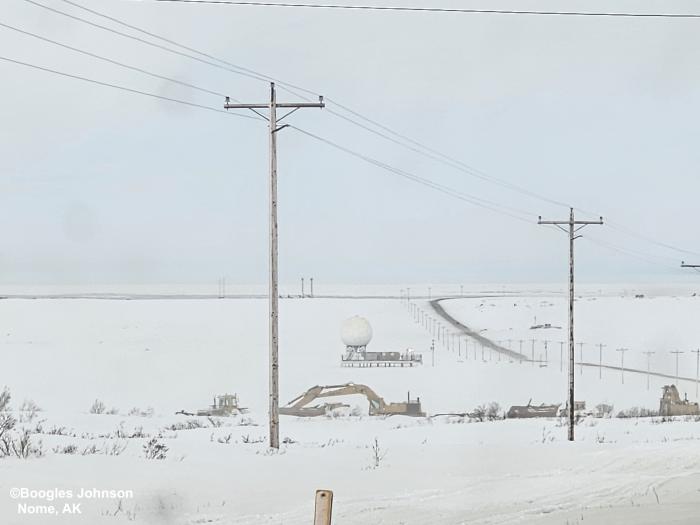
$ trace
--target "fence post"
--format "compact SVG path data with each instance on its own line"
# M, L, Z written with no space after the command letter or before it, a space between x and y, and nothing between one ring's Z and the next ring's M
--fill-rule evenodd
M315 498L315 509L313 525L331 525L332 512L333 492L330 490L317 490Z

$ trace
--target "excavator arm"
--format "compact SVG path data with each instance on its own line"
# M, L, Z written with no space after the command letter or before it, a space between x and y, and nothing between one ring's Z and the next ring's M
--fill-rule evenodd
M308 407L310 403L319 398L336 397L359 394L365 396L369 403L369 415L388 415L397 414L423 416L420 407L420 400L401 403L392 403L388 404L368 386L354 383L347 383L338 385L315 386L295 398L284 407L280 407L280 414L287 415L293 415L302 417L323 415L332 409L347 405L340 403L330 403Z

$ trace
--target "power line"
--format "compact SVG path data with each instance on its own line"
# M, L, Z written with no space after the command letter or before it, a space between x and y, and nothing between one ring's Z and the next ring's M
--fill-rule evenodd
M57 75L82 81L131 93L171 102L237 117L258 120L255 116L241 115L230 113L226 111L208 106L143 91L115 84L101 81L41 66L13 59L8 57L0 56L0 60L33 69Z
M133 36L50 7L33 0L24 0L28 3L55 13L139 42L237 74L265 82L272 81L279 83L281 87L298 96L305 98L292 90L298 90L317 96L315 92L224 60L191 47L180 44L171 39L166 38L113 17L86 7L71 0L60 0L65 3L124 26L128 28L205 57L210 60L203 60L197 57ZM457 169L485 181L519 192L546 202L569 208L568 204L539 195L529 190L485 174L467 164L407 137L327 97L326 102L331 102L345 111L401 139L397 140L370 128L350 118L331 110L328 112L383 138L417 153ZM426 151L422 151L410 145L404 144L400 140L405 141ZM211 59L229 67L223 67L210 61Z
M521 210L458 191L452 188L406 171L373 158L353 150L315 134L294 126L289 126L293 129L307 136L380 168L400 176L431 188L477 206L499 213L524 222L528 224L533 223L525 217L531 216L527 211Z
M319 94L315 92L302 87L292 84L225 60L202 51L162 36L126 22L117 18L89 8L71 0L60 0L67 4L90 13L94 15L111 21L115 23L177 47L204 57L228 66L236 70L231 72L266 82L273 81L281 85L285 85L304 92L317 98Z
M191 59L204 64L254 79L267 82L266 78L254 75L246 72L223 66L214 62L210 61L182 52L167 47L111 28L51 7L40 3L34 0L23 0L26 2L40 8L50 11L54 13L86 24L141 43L179 56Z
M224 68L220 65L132 36L49 7L32 0L24 0L34 5L111 32L158 48L185 57L237 74L265 82L275 81L283 88L301 98L305 98L292 90L298 90L317 97L317 92L275 78L248 68L243 67L133 25L111 16L86 7L72 0L60 0L65 3L128 28L228 66ZM382 138L422 155L467 173L480 179L510 189L551 204L568 208L569 204L535 193L528 189L489 175L465 163L418 142L326 96L326 101L397 138L391 138L352 119L329 109L328 112ZM656 240L623 227L609 222L612 228L632 236L637 237L658 246L682 253L700 255L700 253L682 249ZM408 142L402 145L401 140ZM420 151L415 148L420 148L425 151ZM579 210L586 214L585 210ZM436 156L444 160L439 160Z
M604 248L642 261L652 265L661 266L668 270L672 270L677 271L676 267L669 264L663 263L653 259L653 257L660 257L647 254L642 254L641 252L637 252L611 244L589 236L584 236L583 238L588 241Z
M153 0L159 2L247 6L327 9L354 10L385 11L434 13L471 14L522 15L559 16L595 17L642 18L700 18L700 14L684 13L647 13L613 12L561 11L529 10L507 10L452 8L426 7L392 6L358 5L294 3L248 1L221 0Z
M40 40L96 59L101 60L120 67L139 72L152 77L167 81L209 94L224 98L226 95L209 89L200 87L189 83L168 77L154 73L144 69L117 61L88 51L65 44L2 22L0 20L0 26Z

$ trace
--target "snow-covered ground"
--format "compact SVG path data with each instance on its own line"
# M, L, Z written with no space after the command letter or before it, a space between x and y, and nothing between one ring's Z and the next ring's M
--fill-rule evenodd
M551 523L694 523L700 499L700 462L697 457L700 421L589 419L578 424L576 443L566 442L566 430L558 420L512 420L477 423L457 417L413 418L369 418L365 399L349 399L366 415L308 419L281 416L281 452L272 454L266 447L267 367L267 302L253 298L180 300L8 299L0 301L1 384L11 388L14 414L24 399L32 399L43 409L32 422L17 423L33 429L41 419L44 458L0 459L0 515L2 523L144 523L299 524L311 522L314 490L325 487L335 491L334 524ZM366 383L390 402L419 396L427 413L465 412L495 400L505 409L512 404L563 402L566 378L559 368L559 343L549 348L549 367L484 356L470 343L465 357L464 340L453 351L437 342L435 367L431 366L431 334L412 318L400 299L283 299L281 303L280 392L283 403L315 384ZM695 355L689 352L700 340L696 322L700 300L688 294L619 297L619 288L613 293L589 293L577 302L577 322L586 361L597 361L597 343L606 343L604 361L616 364L618 346L631 348L625 357L630 366L647 367L642 350L656 350L651 369L676 372L669 350L681 349L681 375L694 376ZM449 299L441 303L449 313L471 328L518 350L519 339L543 341L548 331L529 330L533 320L566 326L566 309L561 295L539 291L507 297ZM425 365L410 369L341 369L340 323L354 314L369 318L375 332L371 350L404 350L410 347L424 354ZM627 374L622 386L619 372L586 368L577 378L577 397L593 405L605 401L620 409L638 405L657 409L660 387L669 380L653 379L647 392L645 375ZM16 500L9 497L12 488L80 490L86 488L133 490L133 497L97 499ZM250 413L216 423L173 413L206 407L215 393L236 392ZM18 503L53 505L82 502L82 515L39 516L18 515ZM143 445L153 438L169 447L164 460L145 459ZM88 413L95 398L118 410L114 415ZM152 417L127 415L133 407L155 410ZM374 469L374 439L384 457ZM56 453L69 445L77 445L77 454ZM694 399L694 384L680 385ZM184 429L193 418L201 428ZM426 299L415 299L422 308L430 309ZM95 445L96 454L81 453Z

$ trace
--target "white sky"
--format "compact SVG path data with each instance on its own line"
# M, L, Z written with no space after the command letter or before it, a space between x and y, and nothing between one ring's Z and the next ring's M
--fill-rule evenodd
M700 20L593 18L359 12L177 4L104 0L79 0L82 4L246 67L312 89L496 177L587 210L660 241L700 252L697 221L700 87ZM119 92L0 61L0 232L0 283L212 282L225 273L231 282L257 283L266 281L267 219L267 135L263 124ZM279 136L281 279L288 282L310 274L325 282L462 282L561 281L567 272L566 235L535 224L538 215L564 220L568 211L485 182L384 141L317 109L296 112L289 122L370 156L459 190L530 212L532 226L473 206L371 166L286 128ZM165 53L45 11L22 0L3 0L0 21L117 60L247 101L267 101L267 84ZM216 107L224 100L118 68L0 27L0 55L88 77ZM578 276L590 281L694 280L700 277L677 268L681 260L692 258L597 225L584 233L616 246L662 257L657 266L578 240ZM699 12L692 2L472 2L469 7ZM36 0L61 10L119 28L57 0ZM425 1L421 5L467 5ZM296 99L283 91L279 99Z

